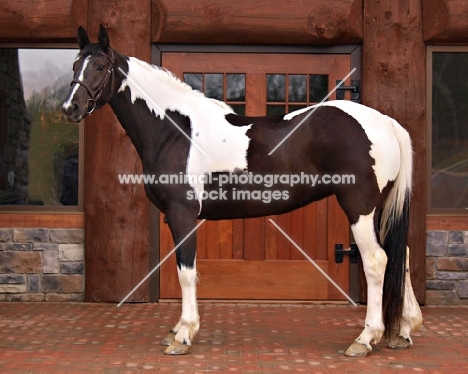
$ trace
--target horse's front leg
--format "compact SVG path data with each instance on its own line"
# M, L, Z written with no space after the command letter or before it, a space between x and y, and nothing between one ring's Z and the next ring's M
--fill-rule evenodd
M162 342L163 345L169 345L164 354L180 355L188 353L195 337L199 330L200 321L197 302L196 291L197 274L196 269L196 232L190 233L196 227L196 215L185 212L177 212L177 214L167 216L169 226L173 235L175 246L183 242L176 250L178 277L182 292L182 312L180 320Z

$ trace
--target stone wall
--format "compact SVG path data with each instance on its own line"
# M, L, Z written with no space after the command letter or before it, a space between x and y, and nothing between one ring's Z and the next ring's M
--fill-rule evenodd
M2 228L0 232L0 301L82 301L84 297L84 230L80 229L15 228Z
M429 305L439 304L450 305L457 305L468 304L468 231L427 231L426 284L426 294L427 298L426 303Z

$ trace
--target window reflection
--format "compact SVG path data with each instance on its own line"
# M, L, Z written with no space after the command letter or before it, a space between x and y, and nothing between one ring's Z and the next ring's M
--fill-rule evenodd
M203 74L193 73L185 73L184 76L184 81L192 87L192 89L197 90L201 92L203 91Z
M309 75L309 98L310 102L320 102L327 96L328 92L328 75Z
M66 123L61 114L60 105L68 90L72 76L71 67L77 52L73 50L23 50L2 48L0 54L0 205L41 205L50 206L69 205L76 206L78 202L78 190L79 126Z
M286 75L282 74L267 74L267 102L280 102L285 101L286 97Z
M288 92L290 102L307 102L307 75L289 75L289 79Z
M432 81L432 159L431 182L431 205L433 209L449 209L468 210L468 104L468 74L466 68L468 64L468 53L458 52L439 52L432 55L433 62Z
M227 83L226 92L226 101L245 101L245 74L226 74L226 85Z
M223 80L223 74L205 74L205 87L204 92L207 97L219 100L223 100L223 85L224 87Z

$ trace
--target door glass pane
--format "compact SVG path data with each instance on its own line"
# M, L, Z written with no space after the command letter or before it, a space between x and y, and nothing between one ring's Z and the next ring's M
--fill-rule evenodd
M327 96L328 92L328 75L309 75L309 102L320 102Z
M289 97L289 102L307 102L307 75L289 75L288 93Z
M432 90L432 140L431 203L432 209L454 209L468 211L468 83L468 53L456 52L433 53Z
M307 105L289 105L288 112L288 113L307 107Z
M185 83L189 84L192 88L201 92L202 92L203 88L203 74L199 73L185 73L184 75L184 79Z
M267 102L284 102L286 98L286 75L282 74L267 74Z
M204 92L207 97L219 100L223 100L223 91L224 81L223 83L224 75L222 74L213 74L205 74L205 88Z
M234 111L236 113L241 115L245 115L245 105L243 104L234 104L230 105Z
M226 74L226 101L245 101L245 74Z
M286 106L284 105L267 105L267 115L281 115L286 114Z

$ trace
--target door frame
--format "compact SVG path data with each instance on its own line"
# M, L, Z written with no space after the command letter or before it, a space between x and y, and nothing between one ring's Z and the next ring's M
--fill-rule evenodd
M270 53L279 54L341 54L350 55L351 66L357 67L349 79L361 80L362 74L362 45L317 46L269 46L247 45L211 45L177 44L152 44L151 53L151 63L160 67L162 63L162 54L168 52L203 53L241 53L264 54ZM160 260L159 228L160 220L160 213L158 209L151 204L149 221L150 227L149 272L158 265ZM357 264L350 264L349 275L349 295L353 300L357 302L361 301L360 284L361 273ZM150 297L150 302L158 302L160 297L160 272L158 268L149 279Z

